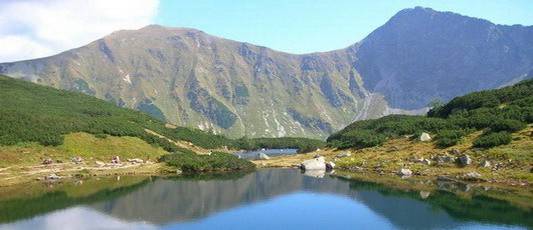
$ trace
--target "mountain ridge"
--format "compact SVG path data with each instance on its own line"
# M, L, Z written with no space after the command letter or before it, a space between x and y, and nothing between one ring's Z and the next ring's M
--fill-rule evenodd
M533 27L505 26L497 29L504 39L489 41L477 38L490 35L484 28L497 26L487 21L447 12L440 12L427 8L417 7L400 11L361 41L342 49L304 54L292 54L265 47L218 37L193 28L176 28L150 25L137 30L120 30L87 45L46 58L0 64L0 73L42 84L81 92L114 102L118 105L138 109L169 122L225 134L232 137L289 136L324 137L357 119L375 118L392 113L419 113L434 99L445 100L473 91L498 87L520 78L533 69L533 49L529 47L528 37L533 38ZM465 41L456 40L437 42L442 33L445 29L451 38L464 36ZM467 26L456 26L441 22L446 20L465 21ZM477 37L469 31L481 27L482 35ZM512 54L504 53L506 45ZM470 49L472 43L479 47ZM483 21L482 27L476 21Z

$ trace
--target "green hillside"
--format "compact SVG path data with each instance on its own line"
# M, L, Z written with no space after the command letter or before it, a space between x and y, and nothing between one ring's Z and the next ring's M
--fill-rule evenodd
M527 127L527 124L533 123L533 80L526 80L515 85L499 89L478 92L455 98L445 105L436 105L424 116L393 115L373 120L360 121L353 123L342 130L330 136L327 140L330 146L340 148L362 148L382 145L386 140L412 134L416 138L423 132L427 132L436 137L435 146L443 148L453 146L460 142L465 135L480 130L484 132L472 142L474 147L487 148L512 142L511 133L519 131Z
M311 149L324 144L320 141L298 138L260 139L248 139L232 140L220 135L216 135L199 130L181 127L167 128L163 122L148 115L134 110L118 107L111 103L79 93L60 90L10 78L5 76L0 76L0 137L0 145L13 145L25 142L36 142L42 145L56 146L63 143L65 134L80 132L90 133L98 137L111 136L124 136L137 137L147 142L161 147L170 152L176 151L177 147L166 139L157 137L146 132L146 128L175 141L181 140L190 142L197 146L209 149L225 146L238 149L251 149L267 147L295 147L303 149Z

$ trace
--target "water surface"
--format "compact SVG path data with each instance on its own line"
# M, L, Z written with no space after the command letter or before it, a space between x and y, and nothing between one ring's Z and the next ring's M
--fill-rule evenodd
M321 178L306 176L294 169L271 169L245 174L228 174L216 176L206 176L167 178L151 178L133 179L122 177L119 182L114 179L87 182L75 185L61 184L51 186L21 198L11 194L0 200L0 229L296 229L501 229L525 229L533 227L532 211L526 208L516 207L505 201L478 195L466 199L446 191L433 191L428 195L417 191L392 189L376 183L344 179L328 176Z
M235 152L234 154L244 159L252 160L256 160L259 159L259 154L263 153L270 157L278 156L289 155L297 154L298 149L289 148L286 148L282 149L264 149L249 151L239 152Z

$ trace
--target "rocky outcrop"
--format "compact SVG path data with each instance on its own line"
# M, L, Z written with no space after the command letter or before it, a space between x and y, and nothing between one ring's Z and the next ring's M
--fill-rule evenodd
M300 166L301 169L306 171L309 170L323 170L325 171L327 167L326 164L324 157L320 157L322 156L303 161Z

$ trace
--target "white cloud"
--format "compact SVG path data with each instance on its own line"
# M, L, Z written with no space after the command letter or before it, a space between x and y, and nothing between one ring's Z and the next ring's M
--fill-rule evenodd
M117 30L124 29L136 29L152 23L156 15L159 2L158 0L1 0L0 5L0 62L4 62L36 58L52 55L70 49L84 45Z

